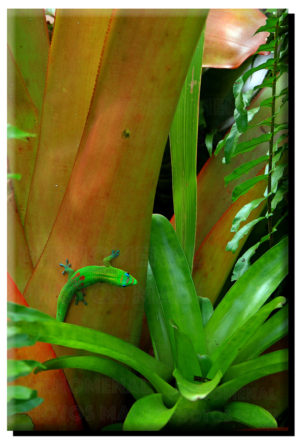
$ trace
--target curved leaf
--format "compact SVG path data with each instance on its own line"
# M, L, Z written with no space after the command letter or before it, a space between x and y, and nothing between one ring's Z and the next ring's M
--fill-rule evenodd
M135 402L132 406L124 422L123 427L123 431L157 431L163 428L168 422L176 409L176 404L171 408L167 408L164 404L163 399L161 394L154 394L145 397Z
M8 382L14 381L15 380L20 377L25 376L31 373L36 367L40 367L43 368L43 366L40 362L33 360L23 360L8 359L7 362L7 378Z
M267 175L258 175L253 178L251 178L245 181L234 188L232 195L232 200L235 201L242 195L244 194L256 184L261 181L267 181Z
M266 218L265 216L257 218L251 221L245 225L239 230L236 233L232 239L228 243L226 247L226 250L234 252L237 250L238 246L240 240L252 230L255 225Z
M227 401L240 389L249 383L265 376L274 374L282 371L288 368L288 350L282 350L266 354L254 360L247 361L247 362L232 366L228 371L228 376L237 370L236 376L223 383L208 396L210 408L222 408Z
M183 397L191 401L195 401L199 399L204 399L216 388L220 381L222 377L222 372L218 371L213 378L206 382L200 383L192 382L185 379L178 369L174 370L173 375L176 379L177 384L179 390Z
M153 347L155 357L166 364L172 371L174 361L173 359L170 341L166 325L166 321L161 302L161 297L159 293L153 273L149 261L148 263L147 278L144 307Z
M27 400L13 399L7 404L7 415L10 416L19 413L26 412L30 411L40 405L44 401L43 399L38 397L34 397Z
M262 202L266 199L264 198L258 198L254 200L253 200L242 207L236 215L233 221L232 225L231 232L235 232L239 230L240 223L247 220L251 212L259 206L261 202Z
M247 425L254 428L276 428L277 424L276 420L268 411L261 407L256 405L242 402L232 402L226 405L224 410L233 420Z
M234 360L245 345L251 338L271 313L274 310L283 306L285 302L285 298L281 297L277 297L267 304L262 307L229 337L211 353L212 366L207 376L208 378L212 378L219 369L224 374L230 365Z
M7 388L7 400L8 402L13 399L20 400L27 400L33 397L37 396L37 392L34 390L24 386L16 385L9 385Z
M266 32L254 36L255 31L265 23L266 19L265 15L257 9L210 9L207 21L203 61L203 66L207 67L222 68L236 68L247 58L257 50L262 43L265 43L268 33Z
M246 360L255 358L271 346L276 342L285 336L288 332L288 305L285 305L282 309L278 311L267 320L257 331L253 336L251 340L245 345L240 354L236 357L235 364Z
M52 318L43 317L43 313L25 307L20 311L19 305L8 302L8 316L12 319L12 314L16 314L17 322L10 323L21 333L25 333L35 338L41 342L47 342L68 347L87 350L89 352L101 354L125 363L141 373L146 377L152 373L160 375L164 378L169 378L169 372L166 366L138 348L133 345L114 336L84 327L57 321L56 319Z
M31 419L28 415L24 414L17 414L11 416L7 418L7 430L18 431L31 431L34 429L34 425Z
M229 182L234 180L238 178L245 173L246 173L258 164L265 163L268 161L268 156L264 155L263 156L245 163L233 170L233 172L225 177L225 185L227 186Z
M276 245L270 249L255 262L248 270L229 290L215 310L205 328L208 350L212 350L226 339L255 313L264 303L285 277L288 271L288 243L286 237Z
M103 374L110 377L121 384L124 387L132 394L135 399L139 399L149 394L153 393L153 389L142 379L137 376L125 367L114 361L104 358L93 356L83 355L85 356L67 356L47 361L43 364L44 367L40 370L37 368L35 372L63 368L76 368L84 370L87 370Z
M181 247L175 232L171 224L164 216L156 214L152 218L151 235L149 255L149 260L161 298L161 302L165 316L170 339L174 354L176 350L173 328L170 323L175 324L181 332L188 336L196 352L202 354L206 352L206 348L200 307L187 260Z

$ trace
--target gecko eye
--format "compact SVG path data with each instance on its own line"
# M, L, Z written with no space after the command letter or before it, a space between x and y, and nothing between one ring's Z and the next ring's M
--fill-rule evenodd
M127 271L125 274L128 278L130 275Z

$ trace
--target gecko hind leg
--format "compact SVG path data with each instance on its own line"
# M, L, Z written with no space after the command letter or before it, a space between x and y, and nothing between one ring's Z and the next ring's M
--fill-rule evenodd
M110 267L111 265L111 261L115 258L119 256L120 252L119 250L112 250L112 251L111 255L106 257L103 259L103 263L106 267Z
M78 290L77 292L76 290L75 297L75 303L77 306L79 302L83 302L85 304L83 305L88 305L87 301L85 299L85 294L82 290Z

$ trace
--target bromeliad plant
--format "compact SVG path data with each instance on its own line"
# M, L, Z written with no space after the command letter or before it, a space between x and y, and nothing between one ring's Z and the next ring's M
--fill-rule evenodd
M8 303L9 339L12 344L25 338L25 343L46 342L87 351L87 355L65 356L45 362L35 372L63 368L74 368L88 370L106 375L116 380L130 392L136 401L131 407L123 423L108 428L129 431L155 431L160 430L175 431L216 429L232 421L255 428L270 428L278 426L274 417L263 408L252 404L230 401L231 397L246 384L262 377L287 369L288 353L285 349L263 354L265 350L287 333L287 308L284 297L276 295L276 290L287 274L287 239L283 239L260 257L230 289L215 310L208 299L197 296L187 260L172 226L166 218L160 215L153 215L147 280L145 310L151 336L155 358L129 343L110 335L91 329L57 321L50 316L37 310L12 303Z

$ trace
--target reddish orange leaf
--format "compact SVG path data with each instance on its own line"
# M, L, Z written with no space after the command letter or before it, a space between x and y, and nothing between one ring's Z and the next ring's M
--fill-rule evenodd
M56 11L55 26L50 49L46 88L44 99L38 153L31 187L25 224L25 230L29 245L34 266L35 265L45 245L54 222L68 183L82 135L88 112L94 86L102 48L111 14L111 10L79 10L65 9Z
M24 385L38 391L38 396L44 399L43 403L28 413L32 420L36 431L52 430L80 430L83 428L80 415L69 387L64 374L62 370L53 370L41 373L29 375L19 378L11 383L11 385ZM34 346L11 349L8 352L8 358L12 359L44 361L57 358L50 344L37 342ZM29 306L16 286L8 273L7 278L8 300L22 305Z
M210 9L207 20L205 35L203 62L203 67L224 68L236 68L242 64L246 59L256 51L261 44L265 43L268 33L264 32L254 36L255 31L261 26L265 24L266 18L264 14L257 9Z

